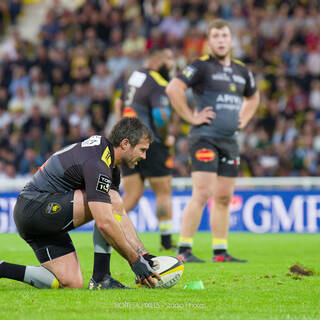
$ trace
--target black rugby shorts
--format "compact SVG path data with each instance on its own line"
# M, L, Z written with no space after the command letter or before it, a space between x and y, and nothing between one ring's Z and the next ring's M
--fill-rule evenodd
M219 176L232 177L237 177L240 163L239 151L237 143L235 140L220 138L215 138L200 136L197 137L189 137L188 142L189 152L191 159L191 168L192 172L196 171L209 172L216 172Z
M14 218L19 234L33 249L40 263L43 263L75 251L72 241L67 231L74 228L73 223L73 203L74 191L69 192L53 194L47 193L37 193L25 195L23 193L19 195L14 210Z

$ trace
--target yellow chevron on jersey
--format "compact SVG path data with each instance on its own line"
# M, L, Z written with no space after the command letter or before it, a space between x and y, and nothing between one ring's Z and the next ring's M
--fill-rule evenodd
M165 80L158 72L151 70L150 69L149 73L152 78L156 81L158 85L165 87L166 87L168 83L167 80Z
M245 66L245 64L241 61L237 59L232 59L233 62L242 66Z
M108 146L107 146L103 153L101 157L101 160L106 163L107 166L110 167L111 161L111 154Z
M210 55L206 54L208 55L201 56L199 59L199 60L204 61L208 60L210 57Z

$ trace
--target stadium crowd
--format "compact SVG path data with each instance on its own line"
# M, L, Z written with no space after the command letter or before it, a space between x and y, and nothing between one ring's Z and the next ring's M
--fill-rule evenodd
M230 23L234 32L234 57L246 63L254 73L261 93L261 103L258 114L245 131L239 133L241 152L241 176L315 176L320 174L320 1L296 0L287 1L269 0L170 0L135 0L87 1L75 11L68 11L58 1L54 1L39 32L38 44L31 43L21 38L18 31L12 31L11 44L3 52L0 63L0 176L9 177L31 174L54 152L64 146L81 140L88 136L107 132L114 120L113 101L120 93L126 79L133 70L142 65L144 54L154 46L170 47L174 52L176 64L174 72L179 72L188 62L206 53L205 34L207 25L215 17L224 18ZM174 161L174 176L189 176L190 172L186 139L189 127L175 116L171 130L177 138ZM1 30L6 22L0 9Z

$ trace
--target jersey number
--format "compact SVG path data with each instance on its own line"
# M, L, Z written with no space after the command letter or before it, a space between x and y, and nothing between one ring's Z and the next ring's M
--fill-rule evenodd
M125 105L127 106L131 106L132 102L133 102L134 96L136 92L136 87L130 86L129 90L127 94L127 99L125 101Z

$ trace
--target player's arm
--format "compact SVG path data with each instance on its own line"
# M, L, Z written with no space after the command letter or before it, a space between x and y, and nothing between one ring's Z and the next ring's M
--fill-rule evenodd
M115 115L118 122L122 117L121 112L123 103L122 99L118 97L118 99L117 97L114 103L114 107Z
M117 220L114 216L112 212L112 205L107 203L101 202L97 202L93 201L88 203L89 207L96 224L99 230L103 237L107 240L110 245L114 248L132 265L139 257L139 256L133 249L128 242Z
M260 99L260 95L258 91L256 91L252 96L248 97L244 97L244 101L241 109L239 115L239 127L237 127L241 130L245 128L251 119L252 119L258 108Z
M119 223L112 213L112 205L107 203L102 202L90 201L88 204L93 217L98 228L101 234L115 250L124 257L129 263L133 271L141 282L143 282L150 287L155 286L155 281L150 277L153 275L160 279L160 277L150 266L148 262L142 257L136 253L127 240Z
M120 225L127 240L136 253L140 255L144 255L147 251L139 238L131 221L127 215L124 209L122 198L118 192L114 190L110 190L109 193L112 205L112 210L114 215L120 223Z
M211 120L215 118L215 113L211 110L214 109L210 106L205 107L200 113L196 112L192 112L187 103L187 99L185 93L187 89L187 85L183 81L178 78L175 78L171 80L166 88L166 93L168 96L173 107L179 116L187 122L193 125L200 125L205 123L210 124Z

